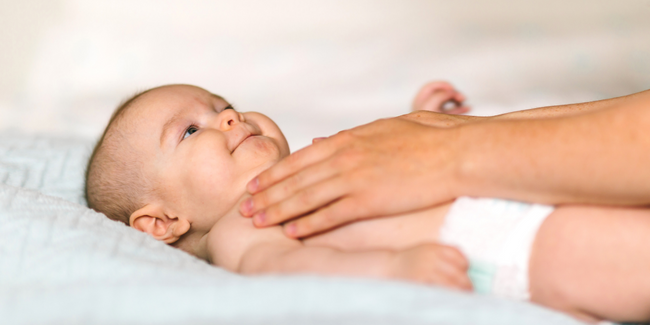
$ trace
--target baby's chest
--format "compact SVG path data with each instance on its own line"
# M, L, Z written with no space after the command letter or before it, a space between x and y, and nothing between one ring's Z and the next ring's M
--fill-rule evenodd
M438 230L434 224L423 215L414 214L405 216L377 218L357 222L346 225L325 233L302 240L305 245L322 246L332 247L347 251L355 251L373 249L402 249L426 242L434 242L437 240Z

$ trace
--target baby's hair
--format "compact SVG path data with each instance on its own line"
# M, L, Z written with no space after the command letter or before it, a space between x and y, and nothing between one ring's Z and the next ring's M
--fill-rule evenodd
M89 207L104 214L109 218L129 225L129 219L131 214L142 206L143 195L148 183L143 174L142 168L138 168L140 163L136 161L126 161L120 151L126 150L124 141L119 141L123 135L113 128L120 123L125 113L140 97L148 92L158 88L153 88L135 94L119 105L112 115L101 137L97 143L89 159L86 170L84 195Z

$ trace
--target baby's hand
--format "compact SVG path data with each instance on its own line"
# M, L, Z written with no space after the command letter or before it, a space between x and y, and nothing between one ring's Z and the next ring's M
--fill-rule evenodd
M471 290L472 286L467 273L469 265L468 261L459 250L453 247L444 245L430 243L432 244L423 244L397 252L394 265L394 276L401 279L428 284L444 286L464 290Z
M462 114L467 112L471 109L463 104L465 97L460 93L449 83L441 81L434 82L430 82L422 87L414 99L412 107L413 111L422 110L450 114Z

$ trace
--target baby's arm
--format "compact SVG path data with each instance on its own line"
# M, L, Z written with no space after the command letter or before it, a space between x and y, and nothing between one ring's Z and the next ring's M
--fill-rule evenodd
M230 270L246 274L277 273L303 273L327 275L356 276L378 278L393 278L452 287L469 290L471 285L467 275L468 262L456 248L434 244L424 244L400 251L384 250L373 250L349 252L328 247L306 246L300 241L288 238L284 235L280 226L258 229L253 226L250 219L241 218L221 220L215 225L208 238L208 250L212 263Z
M412 106L412 111L428 111L449 114L462 114L467 112L471 109L463 104L465 97L450 84L443 81L436 81L425 84L419 91L413 101ZM451 104L448 108L446 104Z
M545 220L536 237L530 261L530 288L533 301L547 306L565 311L586 319L606 319L616 321L650 321L650 209L589 206L560 206Z
M343 251L328 247L310 246L298 246L277 242L260 242L248 249L242 257L239 267L239 272L246 274L269 273L307 273L325 275L355 276L387 279L391 278L458 288L467 290L471 289L471 285L466 275L468 264L464 257L454 248L435 244L422 244L402 251L381 250L351 251Z

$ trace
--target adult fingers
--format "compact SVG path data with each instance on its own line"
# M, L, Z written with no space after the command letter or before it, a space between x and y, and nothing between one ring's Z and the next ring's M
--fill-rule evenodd
M293 238L300 238L305 237L334 228L335 227L352 221L357 220L361 217L368 217L368 212L363 203L357 199L350 197L344 197L322 208L291 222L284 225L284 231L287 236Z
M306 187L311 186L335 175L338 171L331 166L332 158L328 160L308 166L294 174L290 175L267 188L256 193L240 204L240 212L244 217L249 217L282 201L287 200ZM278 222L286 221L283 216L287 218L295 217L296 215L286 216L288 215L280 213L274 214L269 218L259 217L267 220L263 223L266 225L272 225ZM313 194L301 194L305 204L313 198L307 196ZM295 207L289 211L296 211Z
M322 140L312 145L302 149L286 157L256 177L247 184L247 189L249 193L254 194L268 187L306 167L324 159L332 154L336 149L336 139L331 137Z
M346 192L346 187L344 182L339 178L333 178L303 189L289 198L271 206L253 216L253 222L257 227L274 225L297 217L326 205L339 198Z

